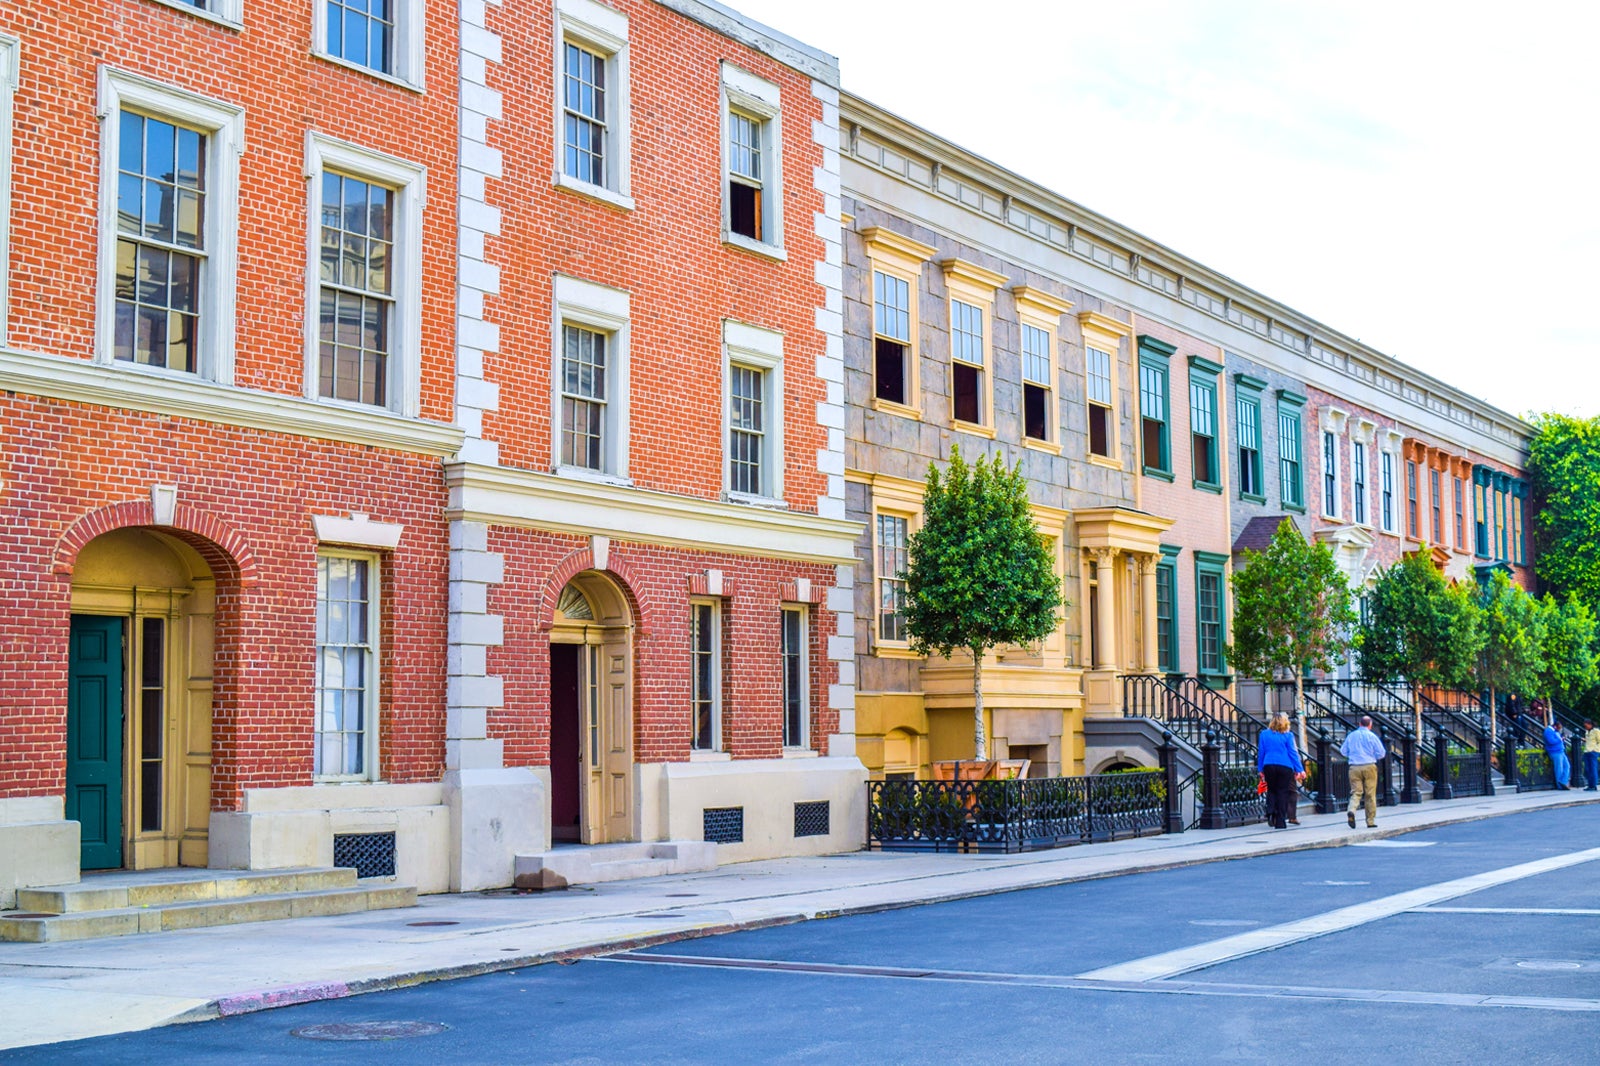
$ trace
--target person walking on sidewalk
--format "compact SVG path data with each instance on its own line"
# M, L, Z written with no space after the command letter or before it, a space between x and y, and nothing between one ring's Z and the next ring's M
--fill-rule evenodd
M1364 806L1367 828L1375 828L1377 823L1378 765L1387 755L1385 744L1371 729L1372 718L1364 715L1360 719L1358 728L1348 733L1339 751L1347 759L1350 797L1347 812L1347 824L1353 829L1356 825L1356 811L1359 806Z
M1258 740L1258 771L1265 780L1267 787L1267 819L1272 828L1284 829L1291 820L1298 822L1295 817L1297 804L1297 782L1305 777L1305 770L1291 733L1288 716L1280 712L1273 716L1267 729L1262 731Z
M1543 740L1546 752L1550 760L1556 789L1567 790L1570 784L1571 765L1566 750L1566 742L1559 723L1552 718L1543 731Z
M1585 734L1583 751L1584 755L1585 789L1589 791L1600 791L1600 730L1592 720L1586 720L1584 724Z

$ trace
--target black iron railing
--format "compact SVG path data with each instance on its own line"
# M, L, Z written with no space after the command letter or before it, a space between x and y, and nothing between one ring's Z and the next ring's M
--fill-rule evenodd
M980 851L1013 852L1049 848L1164 832L1168 822L1166 775L1161 769L1136 772L1038 779L963 781L885 781L868 783L868 846L885 850Z
M1255 763L1257 746L1252 738L1235 727L1240 724L1238 719L1218 714L1213 706L1198 703L1185 694L1180 684L1157 675L1126 675L1124 679L1124 716L1129 717L1145 717L1160 722L1195 748L1203 747L1209 734L1214 732L1222 763Z

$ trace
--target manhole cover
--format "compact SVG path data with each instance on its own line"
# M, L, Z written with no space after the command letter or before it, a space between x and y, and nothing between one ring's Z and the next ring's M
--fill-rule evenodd
M1345 887L1352 886L1363 886L1370 885L1370 881L1358 880L1325 880L1321 881L1305 882L1306 886L1312 886L1316 887L1325 886Z
M374 1022L328 1023L306 1026L291 1030L291 1035L306 1039L330 1041L379 1041L411 1038L432 1035L446 1031L450 1027L440 1023L413 1021L378 1021Z
M1 915L0 916L9 919L45 919L59 916L59 914L54 912L26 912L24 913L12 913Z
M458 921L450 920L425 920L406 923L409 927L431 927L454 926L460 924Z
M1566 971L1583 969L1583 964L1578 962L1550 960L1522 960L1515 964L1518 968L1547 971Z
M1198 926L1211 927L1244 927L1261 925L1261 921L1240 919L1200 919L1191 920L1189 924Z
M697 893L668 893L664 895L667 898L698 898L699 894Z

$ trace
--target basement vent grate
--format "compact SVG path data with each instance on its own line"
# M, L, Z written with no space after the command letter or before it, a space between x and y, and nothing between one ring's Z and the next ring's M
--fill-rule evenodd
M794 807L794 822L793 833L794 837L827 836L830 831L830 801L814 801L812 802L795 802Z
M359 878L380 877L391 877L396 875L396 834L392 832L335 834L333 864L337 867L354 867Z
M703 809L703 839L707 842L722 844L742 843L744 838L744 809L740 807Z

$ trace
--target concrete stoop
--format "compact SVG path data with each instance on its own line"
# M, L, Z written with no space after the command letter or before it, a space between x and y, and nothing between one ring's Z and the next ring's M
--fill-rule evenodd
M559 847L537 855L517 856L515 860L515 886L523 889L554 890L577 884L589 884L649 877L709 871L717 868L716 844L697 841L667 841L651 843L627 843Z
M90 875L79 883L18 889L17 910L0 912L0 941L56 942L303 917L335 915L416 905L416 888L383 881L359 881L353 868L296 868L266 871L170 870Z

